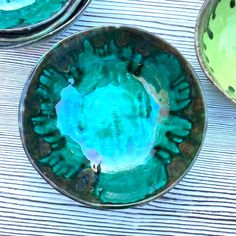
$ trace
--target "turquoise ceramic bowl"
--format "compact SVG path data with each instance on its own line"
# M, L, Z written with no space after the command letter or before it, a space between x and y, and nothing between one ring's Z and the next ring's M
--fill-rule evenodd
M206 122L204 98L200 84L192 68L176 49L158 37L138 29L126 27L101 27L82 32L64 40L55 46L39 61L25 85L20 102L20 132L23 145L27 155L35 168L51 185L64 194L78 201L94 207L109 208L115 208L128 207L149 201L161 195L174 186L186 172L192 164L200 149L205 132Z
M9 0L2 0L0 6L0 35L11 34L17 34L15 33L22 34L34 30L55 20L64 13L72 0Z
M71 2L67 9L61 17L54 22L45 26L23 35L16 34L14 35L12 34L4 35L4 37L0 35L0 48L12 48L24 46L38 41L44 38L49 37L63 29L67 27L82 14L91 1L92 0L71 0Z

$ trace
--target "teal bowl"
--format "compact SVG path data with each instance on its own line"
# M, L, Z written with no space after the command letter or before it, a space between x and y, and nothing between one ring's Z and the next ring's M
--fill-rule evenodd
M91 1L92 0L71 0L70 4L64 13L55 21L48 24L43 27L38 28L33 31L26 33L25 31L24 34L7 34L1 35L0 33L0 49L5 49L21 47L30 44L34 43L44 38L50 37L65 28L70 26L73 22L74 21L80 17Z
M176 184L190 167L198 154L203 141L206 126L205 103L200 83L189 63L184 59L176 49L161 39L149 33L136 28L124 27L100 27L81 32L66 39L57 44L45 55L40 60L32 72L24 87L20 103L19 117L20 133L24 149L32 164L47 182L62 193L77 201L98 208L122 208L144 203L162 195Z
M57 19L65 12L69 5L72 0L13 0L9 1L7 0L3 0L0 5L0 35L11 34L15 35L16 34L22 34L30 32L51 22Z

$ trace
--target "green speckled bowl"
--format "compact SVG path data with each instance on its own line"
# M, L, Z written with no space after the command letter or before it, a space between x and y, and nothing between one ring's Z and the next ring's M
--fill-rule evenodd
M204 98L200 84L192 68L175 48L154 35L138 29L126 27L101 27L82 32L65 39L52 48L39 62L31 74L23 90L20 104L19 117L21 139L26 153L36 170L55 188L64 194L78 201L94 207L107 208L119 208L132 206L149 201L161 195L175 185L191 166L200 149L205 132L206 123Z
M210 80L229 98L234 102L236 102L236 68L235 64L236 56L236 0L209 0L204 3L197 21L195 39L196 50L199 61L203 69Z
M57 19L67 8L72 0L2 0L0 6L0 35L9 34L22 34L26 32L34 30Z

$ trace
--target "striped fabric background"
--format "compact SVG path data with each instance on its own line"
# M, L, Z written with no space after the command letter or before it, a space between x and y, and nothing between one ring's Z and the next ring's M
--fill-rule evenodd
M93 0L82 17L78 20L67 30L51 38L23 48L0 51L0 235L86 235L118 235L236 235L236 105L226 98L209 82L198 64L194 48L194 28L197 16L203 1L202 0ZM46 183L33 168L26 157L21 145L18 130L18 104L22 88L31 70L42 54L46 52L52 45L65 37L84 29L107 24L112 25L122 24L140 27L162 37L179 49L193 66L202 83L206 96L208 112L208 128L203 148L193 167L185 177L176 187L159 199L142 206L129 209L104 211L92 209L75 202L60 194Z

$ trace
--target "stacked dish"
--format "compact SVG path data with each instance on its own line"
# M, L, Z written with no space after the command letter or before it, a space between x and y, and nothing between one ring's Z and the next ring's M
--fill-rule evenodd
M34 42L38 40L52 35L68 25L79 16L88 5L91 0L39 0L11 0L13 1L4 0L4 2L0 7L0 48L5 48L21 46Z

